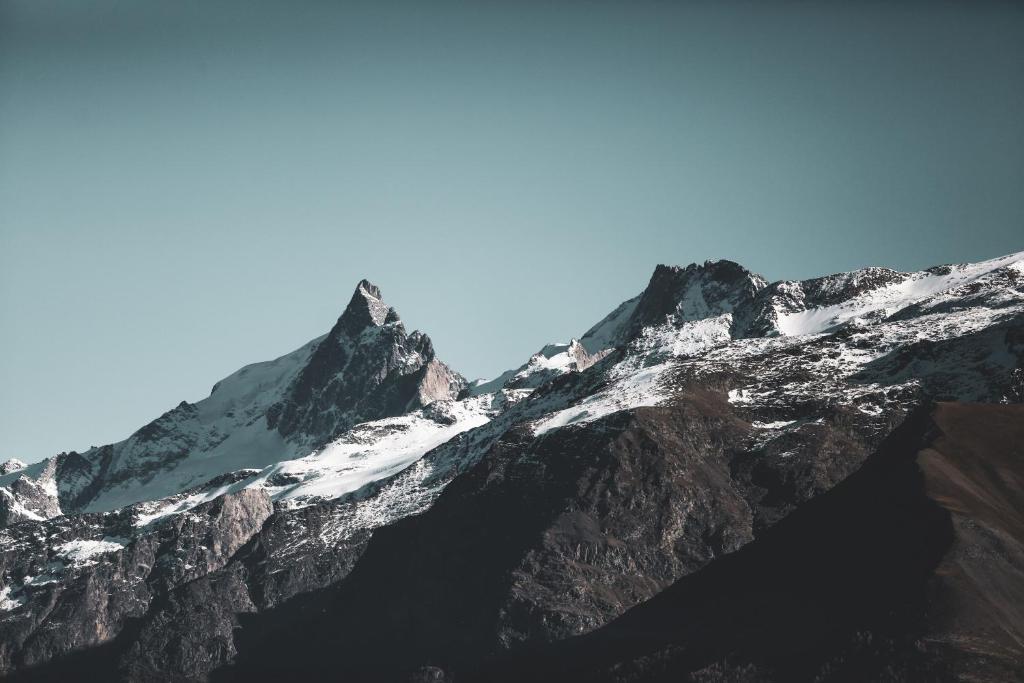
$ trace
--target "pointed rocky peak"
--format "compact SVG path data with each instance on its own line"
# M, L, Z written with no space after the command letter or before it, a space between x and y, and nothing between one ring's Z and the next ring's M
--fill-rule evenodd
M640 297L628 328L628 335L632 336L644 327L664 323L668 316L674 316L677 321L696 320L718 316L732 311L753 299L767 284L763 278L737 263L726 260L715 260L683 267L661 265L657 266L647 287Z
M379 287L370 282L366 279L362 279L357 285L355 294L360 294L365 297L370 297L377 300L382 300L382 295Z
M280 399L266 411L267 425L286 439L308 450L318 448L355 424L402 414L441 399L454 399L465 384L465 380L436 359L433 344L427 335L418 331L408 333L394 309L384 303L380 289L365 279L358 283L346 309L324 341L318 345Z
M624 346L645 328L664 324L671 316L675 323L715 317L747 307L767 285L767 280L730 260L709 260L701 264L693 263L684 267L659 264L655 269L645 290L639 295L624 302L582 336L579 343L592 355L607 349Z
M400 321L397 314L391 307L384 303L380 289L364 278L358 284L345 310L339 319L335 330L344 332L351 337L357 336L365 329L369 327L379 327L387 323Z

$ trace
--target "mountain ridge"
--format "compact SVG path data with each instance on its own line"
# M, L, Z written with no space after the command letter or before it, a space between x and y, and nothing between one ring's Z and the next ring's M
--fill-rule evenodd
M30 466L18 476L23 482L41 478L51 490L52 501L19 505L37 516L51 516L58 511L99 511L174 494L233 470L263 465L304 454L327 442L348 427L365 420L399 414L441 398L453 398L466 382L435 358L430 338L421 332L406 333L396 312L381 301L379 288L362 279L330 332L277 359L247 365L214 384L208 397L193 404L184 401L118 443L93 448L83 453L67 452ZM311 392L318 392L316 414L334 413L333 419L310 419L302 412L303 401L311 401ZM168 482L161 488L145 488L158 474ZM8 511L8 517L24 514Z
M406 329L369 281L359 282L349 305L328 334L275 361L247 366L215 385L210 404L184 404L147 426L152 442L180 446L178 424L248 405L256 422L272 411L275 432L295 450L274 452L271 461L224 462L216 475L113 509L80 516L70 509L18 518L17 503L58 486L57 463L45 478L35 465L0 477L0 510L6 510L8 527L0 530L0 671L25 670L63 661L76 648L112 647L106 677L149 680L202 679L299 664L274 660L266 638L309 639L315 613L331 604L367 604L358 614L333 613L350 642L322 641L328 652L341 648L365 677L398 675L445 660L457 667L485 654L564 639L595 630L687 576L729 557L853 475L902 422L935 399L1013 404L1024 399L1024 252L977 264L938 267L915 273L870 269L794 283L770 283L728 260L655 269L646 288L568 344L546 344L523 365L488 383L469 384L435 358L428 337ZM229 500L245 523L224 537L229 556L208 557L196 541L190 522ZM72 637L95 606L77 597L93 582L110 592L104 633L88 643ZM385 666L370 656L377 640L401 626L419 645ZM417 562L393 566L394 556L417 557ZM446 643L464 643L465 655Z

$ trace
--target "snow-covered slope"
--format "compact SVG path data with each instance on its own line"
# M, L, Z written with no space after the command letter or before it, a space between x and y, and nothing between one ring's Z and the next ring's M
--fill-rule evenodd
M662 325L643 328L639 336L630 341L621 359L606 371L607 385L565 408L553 411L534 425L534 433L540 435L559 427L590 422L622 410L660 404L670 396L663 387L666 372L674 366L676 359L695 355L730 342L731 314L725 313L715 317L689 321L677 321L672 317Z
M720 262L669 271L672 276L689 273L690 283L670 287L679 304L660 324L619 323L615 337L628 340L601 387L536 422L537 435L568 425L589 422L619 410L671 401L687 377L745 377L748 385L732 390L733 401L747 405L760 404L784 412L802 400L857 404L862 411L882 414L886 394L921 393L972 400L1010 400L1021 375L1019 354L1024 343L1014 330L1024 322L1024 256L1023 252L979 263L937 267L914 274L874 268L802 282L783 282L764 287L762 279L727 268L731 283L751 283L744 291L715 281ZM657 274L644 294L620 306L642 311L643 302L662 299L650 291L666 278ZM761 336L747 338L755 310L774 325ZM926 348L927 358L915 357Z
M444 400L403 415L356 425L341 437L304 457L280 461L257 471L238 471L231 481L187 495L164 498L140 505L136 525L143 526L168 516L185 512L225 494L250 488L264 490L273 501L280 501L284 507L300 506L341 497L377 481L397 474L421 458L424 454L465 431L487 423L497 412L494 394L457 401Z
M919 303L935 308L946 301L966 299L972 291L981 292L990 281L1004 279L1007 269L1018 273L1024 260L1024 251L979 263L938 266L921 272L904 273L882 268L869 268L801 282L788 281L776 283L766 290L756 305L762 308L761 319L769 324L769 329L757 330L761 335L772 331L791 336L818 334L834 330L844 324L869 319L882 320ZM987 292L988 296L998 296L998 292Z
M319 500L336 498L398 473L419 459L426 453L463 432L487 423L496 413L493 394L459 401L437 401L422 409L403 415L358 425L333 442L303 458L280 462L261 471L248 485L264 487L273 499L298 504Z
M534 389L563 374L582 371L604 358L611 350L611 346L596 348L591 352L580 340L573 339L568 343L552 343L545 346L520 367L505 372L492 380L474 380L466 390L467 395L476 396L493 393L501 389Z
M429 338L418 331L408 335L396 313L382 301L378 288L362 280L332 331L273 361L246 366L216 384L208 398L193 404L183 402L124 441L80 453L67 453L0 476L0 492L20 498L17 487L41 481L53 500L45 511L38 502L23 500L21 506L42 517L64 512L112 510L135 502L165 498L230 472L248 468L260 468L308 454L362 421L406 413L436 401L453 399L465 382L436 358Z

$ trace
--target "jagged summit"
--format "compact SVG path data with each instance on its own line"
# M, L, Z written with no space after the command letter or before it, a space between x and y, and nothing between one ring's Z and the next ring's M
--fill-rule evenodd
M432 342L426 334L418 331L407 333L396 311L383 301L380 288L364 278L357 285L348 305L327 337L314 350L308 362L288 388L281 400L267 412L267 424L287 439L299 439L309 448L313 448L363 420L396 415L442 398L453 398L466 382L436 358ZM375 330L375 334L367 335L367 330Z
M429 336L420 332L407 333L396 312L383 301L380 288L365 279L358 282L348 304L330 332L277 359L247 366L216 383L209 397L194 404L183 402L122 441L80 453L66 453L23 469L9 463L0 477L43 483L41 498L20 494L11 515L45 517L63 512L100 511L175 494L230 472L256 468L310 453L360 422L404 414L435 401L455 398L466 381L437 359ZM0 484L0 492L14 486L5 479Z
M632 325L633 331L641 327L662 322L666 316L675 315L680 320L694 320L730 312L751 299L768 284L765 279L733 261L719 260L699 264L693 263L684 267L658 265L638 304Z
M380 289L365 278L358 283L346 308L340 317L334 331L343 332L351 337L356 336L369 327L379 327L389 322L397 322L399 319L396 312L391 307L384 303Z
M382 300L382 295L379 287L364 278L357 284L356 293L379 300Z
M767 285L767 280L737 263L727 260L708 260L701 264L692 263L686 266L657 265L644 291L637 296L623 303L581 337L580 342L591 353L626 344L645 328L663 324L671 318L676 323L714 317L747 307Z
M525 364L514 370L510 370L491 380L478 380L468 390L470 396L490 392L502 387L507 389L534 388L561 374L585 370L611 353L613 349L624 347L651 329L667 325L675 329L688 322L719 317L750 306L759 292L767 286L766 280L737 263L729 260L710 260L685 266L657 265L645 290L639 295L623 303L579 338L567 344L548 344Z

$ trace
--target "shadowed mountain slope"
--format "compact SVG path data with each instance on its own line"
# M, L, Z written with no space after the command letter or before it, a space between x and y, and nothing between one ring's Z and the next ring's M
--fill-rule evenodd
M798 510L743 549L715 561L594 633L544 648L526 649L451 680L766 681L857 680L912 680L1009 681L1024 675L1024 407L946 403L913 414L852 477Z

